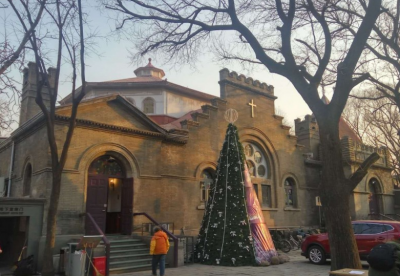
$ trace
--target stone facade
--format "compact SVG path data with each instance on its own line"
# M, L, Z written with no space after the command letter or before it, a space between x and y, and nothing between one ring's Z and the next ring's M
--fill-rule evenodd
M253 154L249 164L254 166L253 181L263 208L266 223L270 227L318 226L319 220L315 199L318 194L322 161L319 154L318 126L313 116L309 115L295 121L296 136L290 134L288 126L282 125L283 117L275 115L275 99L273 87L223 68L220 72L221 97L208 100L201 98L206 104L180 121L180 127L164 128L153 121L124 97L117 95L96 97L83 101L78 109L77 123L63 174L57 229L57 235L82 235L85 231L85 217L89 166L97 158L104 155L111 156L120 162L126 178L134 178L133 212L146 212L160 222L173 222L177 233L182 227L188 234L197 234L204 211L202 183L205 171L211 174L215 172L227 125L224 116L226 110L232 108L238 111L239 117L236 123L241 141L258 152L259 156ZM0 144L0 176L8 177L11 149L14 143L15 151L11 183L11 197L21 197L28 192L30 198L49 198L51 183L50 156L43 117L38 115L26 122L7 139ZM370 212L368 197L371 192L369 182L374 179L375 194L380 213L393 214L393 189L387 155L387 150L368 147L358 144L344 135L342 139L343 152L346 163L345 171L349 174L356 170L365 157L364 153L376 151L383 157L358 186L351 201L355 219L365 219ZM57 110L57 140L61 145L66 133L70 107L66 101ZM29 163L32 168L30 183L26 183L26 169ZM265 158L266 173L259 169L258 161ZM146 221L134 218L134 230ZM43 234L45 230L46 219L44 215ZM288 193L293 194L288 200ZM128 84L124 89L130 89Z

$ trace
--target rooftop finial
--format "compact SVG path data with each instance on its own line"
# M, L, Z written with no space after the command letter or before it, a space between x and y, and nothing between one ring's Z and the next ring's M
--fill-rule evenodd
M149 65L151 65L151 63L152 59L150 58L147 60L149 61Z

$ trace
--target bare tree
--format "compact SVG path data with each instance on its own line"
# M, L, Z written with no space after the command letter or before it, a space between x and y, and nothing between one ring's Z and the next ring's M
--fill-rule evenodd
M61 179L69 148L75 127L78 106L85 94L86 86L85 75L84 46L83 17L81 5L81 0L57 0L46 3L42 1L37 2L44 8L46 17L41 19L41 27L45 26L43 34L38 31L36 22L33 16L33 11L38 7L30 1L20 0L19 4L9 0L7 1L17 17L29 42L30 48L34 56L36 67L36 81L37 85L36 96L36 102L39 106L45 118L47 133L51 156L52 178L52 186L47 215L46 241L44 251L42 275L53 275L53 251L55 243L57 216L61 185ZM72 104L67 133L62 141L58 142L60 133L56 134L56 107L60 78L61 65L63 61L68 61L72 70L71 88L72 94ZM80 90L76 91L77 73L79 68L80 70L82 85ZM46 70L49 64L54 66L55 75L50 76ZM43 94L46 89L49 93L50 103L46 104ZM57 41L56 48L51 48L53 41Z
M0 131L9 131L13 122L14 122L15 114L14 110L18 108L18 104L20 93L20 87L21 85L12 73L13 68L22 71L25 61L25 53L27 49L27 44L30 37L38 25L43 15L45 5L47 0L42 0L35 3L31 16L33 21L32 25L27 32L24 31L20 32L17 27L8 22L8 13L4 13L6 18L1 18L4 28L1 33L0 44L0 96L1 98ZM11 9L10 5L0 4L0 9ZM14 38L11 33L16 33L21 34L20 37Z
M361 59L360 68L360 72L367 71L370 73L369 79L371 84L381 91L377 98L387 97L393 101L400 109L400 46L399 42L400 14L400 0L383 0L383 5L380 16L375 22L370 36L365 45L367 49ZM365 12L368 7L365 0L359 0L355 1L349 1L347 6L340 7L340 11L347 13L346 21L334 14L331 16L332 23L338 24L347 31L345 39L351 40L356 34L357 29L352 25L347 22L358 22L365 19Z
M400 130L400 114L395 103L386 97L381 98L382 94L379 90L373 90L356 94L363 98L367 98L378 99L376 100L368 100L356 98L349 99L343 114L344 119L348 122L350 126L357 134L362 141L366 144L372 145L376 147L384 147L388 149L390 153L390 159L393 169L392 173L396 182L397 187L400 183L397 182L400 178L400 142L397 134Z
M144 54L150 51L159 51L173 58L191 62L204 50L208 39L213 48L217 44L218 52L222 58L243 62L264 65L270 72L284 76L292 83L312 111L318 121L321 145L323 168L320 191L323 208L325 214L331 247L332 270L346 267L357 268L361 266L351 224L349 202L350 194L365 175L368 169L378 158L377 154L370 156L348 180L344 175L341 149L339 137L338 123L349 95L353 88L368 78L368 74L358 74L359 62L375 22L383 10L381 6L383 0L372 0L364 2L363 18L355 22L347 22L356 30L353 39L345 41L344 36L348 33L338 24L330 25L329 16L333 13L344 19L348 18L347 4L352 1L330 0L283 0L237 0L202 1L188 0L161 0L157 1L145 0L104 0L107 8L116 12L119 22L117 29L124 31L135 31L142 37L137 43L139 53ZM320 100L318 92L320 85L334 85L333 98L327 106ZM135 28L134 22L142 25L141 29Z

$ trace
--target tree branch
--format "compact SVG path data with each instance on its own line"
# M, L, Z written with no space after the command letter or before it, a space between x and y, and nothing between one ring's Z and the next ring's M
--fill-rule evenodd
M374 152L366 159L364 161L359 167L352 175L349 180L349 187L350 191L353 191L357 186L362 179L367 175L368 171L368 170L374 163L380 159L380 155L378 153Z

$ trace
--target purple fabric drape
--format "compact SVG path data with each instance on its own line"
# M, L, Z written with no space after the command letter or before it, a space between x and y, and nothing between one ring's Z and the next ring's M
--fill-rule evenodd
M247 208L251 230L252 235L254 243L255 255L257 264L260 264L266 261L271 262L271 258L278 255L273 242L269 231L265 223L261 207L256 194L253 187L248 169L245 163L245 169L244 173L245 179L244 183L245 187Z

